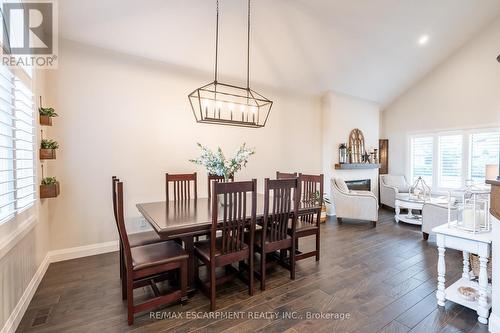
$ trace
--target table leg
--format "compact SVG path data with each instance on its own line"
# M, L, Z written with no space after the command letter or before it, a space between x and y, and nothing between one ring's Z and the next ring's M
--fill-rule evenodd
M412 219L413 217L412 209L410 208L408 208L407 211L407 215L408 219Z
M189 256L188 261L188 293L192 293L196 289L194 275L195 277L194 271L195 267L194 246L194 240L193 236L189 237L183 237L182 240L184 244L184 248L186 252L187 252Z
M488 282L488 276L487 269L488 257L480 256L479 261L480 261L479 282L479 292L478 307L477 311L478 315L478 321L483 324L487 324L488 322L489 311L487 302Z
M436 295L437 299L438 306L445 306L445 300L446 302L445 293L445 275L446 271L445 260L445 252L444 241L443 236L438 234L437 236L438 246L438 268L437 266L438 272L438 282Z
M396 204L395 211L395 220L398 224L399 223L400 207L400 206Z
M469 256L469 252L465 251L463 251L463 269L462 278L464 278L468 280L470 280L470 269Z

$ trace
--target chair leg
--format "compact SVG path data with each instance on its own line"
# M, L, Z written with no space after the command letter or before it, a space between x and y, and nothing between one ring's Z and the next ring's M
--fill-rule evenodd
M181 302L184 303L187 301L187 282L188 278L187 267L187 260L183 260L181 264L180 273L181 296Z
M316 235L316 261L319 261L320 259L320 229L319 226Z
M210 272L209 276L210 282L210 311L212 312L216 310L216 302L215 298L216 288L216 282L215 267L215 263L211 261L210 266Z
M124 266L124 270L122 274L121 284L122 294L122 300L124 300L128 299L128 289L127 291L128 285L128 278L127 273Z
M124 258L123 247L120 239L119 241L119 254L120 274L120 278L123 279L124 271Z
M295 240L292 244L291 254L290 259L290 278L293 280L295 280L295 272L296 258L295 260L296 255Z
M248 258L249 264L248 270L249 278L249 295L252 296L254 295L254 258L253 247L250 252L249 259Z
M261 267L260 271L261 275L261 290L264 291L265 289L266 271L266 255L263 249L261 251Z
M429 234L424 232L423 233L423 239L427 241L429 238Z
M127 299L128 319L128 325L132 325L134 322L134 313L133 292L133 283L132 276L127 275L126 279L127 295Z
M372 222L372 227L376 227L377 223L377 221L372 221L371 224Z
M342 224L343 222L342 218L338 217L337 220L338 224Z

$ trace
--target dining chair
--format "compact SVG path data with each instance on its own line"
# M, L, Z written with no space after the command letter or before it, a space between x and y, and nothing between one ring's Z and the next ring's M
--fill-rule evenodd
M276 179L284 179L295 178L297 177L297 173L296 172L292 173L285 173L277 171L276 172Z
M237 276L239 272L231 265L238 262L241 269L243 261L247 260L249 295L252 296L254 292L253 247L254 234L255 230L257 181L253 179L252 181L214 183L212 194L212 224L209 238L195 243L194 248L195 255L208 269L208 281L204 282L200 280L198 262L196 259L195 278L203 290L210 297L210 311L216 311L216 285L223 283ZM226 275L217 280L216 271L217 267L225 267ZM244 241L246 234L250 240L247 244ZM217 237L218 232L222 235Z
M131 247L146 245L163 241L161 239L155 231L145 231L128 235L129 243ZM116 183L120 182L116 176L112 176L112 193L113 211L116 224L118 228L117 205L117 198ZM122 280L122 284L124 283L123 279L124 273L124 260L123 245L120 236L119 238L119 250L120 272L120 277ZM126 296L124 288L122 288L122 298L125 300Z
M188 277L187 269L188 255L182 247L173 241L167 241L140 246L130 247L129 236L126 231L124 220L123 197L123 182L116 181L116 208L117 222L120 238L123 245L125 274L124 275L128 313L128 324L132 325L134 321L134 313L142 312L163 305L177 301L183 302L187 300L187 281ZM180 281L180 289L161 295L153 279L159 275L175 270L179 271ZM134 304L133 289L145 286L143 282L150 283L155 297L138 304Z
M171 199L170 192L172 192L174 202L175 201L188 201L191 199L197 199L197 172L190 174L172 174L166 173L166 200L167 202ZM172 186L170 189L170 184Z
M255 235L255 249L260 255L260 272L261 290L265 290L266 276L266 267L267 255L276 251L288 250L290 254L288 265L290 272L290 279L295 280L295 228L297 220L297 215L292 212L299 210L299 185L298 178L272 180L265 178L264 201L264 213L262 227ZM292 233L290 234L286 231L290 222Z
M219 176L214 174L208 174L208 182L207 186L208 192L208 198L211 198L212 190L211 191L213 183L218 182L225 182L225 178L223 176ZM234 174L232 174L229 178L233 183L234 181Z
M321 207L323 203L323 178L324 180L323 174L317 175L308 175L300 173L299 175L300 191L300 201L301 209L306 209L306 212L298 215L297 224L294 232L290 226L288 231L290 235L293 235L297 243L296 246L298 248L299 239L305 237L315 235L315 250L305 253L300 253L295 256L296 261L315 256L317 262L320 258L320 229ZM307 208L311 208L311 210L307 210Z

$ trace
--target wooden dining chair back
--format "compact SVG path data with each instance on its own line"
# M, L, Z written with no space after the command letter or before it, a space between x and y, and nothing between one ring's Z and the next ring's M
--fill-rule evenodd
M208 198L211 198L212 192L213 183L218 182L225 182L225 180L224 176L220 176L212 174L208 174L208 181L207 185L208 193ZM233 182L234 182L234 174L229 177L229 180Z
M277 171L276 174L276 179L286 179L295 178L297 177L297 173L296 172L292 173L285 173Z
M289 226L294 232L296 225L298 215L293 212L297 212L299 208L299 185L298 178L293 178L273 180L265 178L264 201L264 213L262 227L260 233L256 235L256 246L261 258L261 267L260 272L261 286L261 290L265 290L266 276L266 255L279 250L282 251L287 250L291 253L288 267L290 271L291 279L295 279L295 242L293 238L294 233L290 234L288 232Z
M172 174L166 173L166 200L167 202L171 200L178 201L188 201L191 199L197 199L197 172L190 174Z
M128 324L132 325L134 321L134 314L155 308L159 306L177 301L183 301L187 300L187 269L188 255L181 246L173 241L167 241L139 246L131 247L126 230L124 219L123 190L123 183L116 180L116 213L118 229L123 249L125 270L123 278L126 294L128 313ZM155 283L155 278L173 270L178 270L180 278L180 288L167 294L161 295ZM133 290L136 288L141 288L147 285L151 285L155 297L138 304L134 304Z
M253 275L253 243L255 230L256 212L257 182L255 178L251 181L231 182L216 182L213 187L212 194L213 199L211 203L212 224L208 240L200 241L195 244L195 254L205 265L208 270L208 284L198 280L198 268L195 269L196 279L210 298L210 308L213 312L216 308L215 298L216 294L216 285L227 281L237 276L236 269L230 264L241 263L247 260L249 294L253 295L254 288ZM226 267L226 271L234 274L228 274L222 278L217 279L215 271L217 267ZM251 242L245 243L245 237L249 237ZM217 237L218 233L222 236Z
M295 232L289 228L289 234L295 234L295 238L298 246L299 239L303 237L314 235L316 238L316 245L315 250L310 252L297 254L295 258L297 261L315 256L318 262L320 258L320 230L321 208L323 203L324 181L323 174L317 175L313 175L299 174L299 179L301 191L301 198L300 202L302 213L298 215L298 220Z

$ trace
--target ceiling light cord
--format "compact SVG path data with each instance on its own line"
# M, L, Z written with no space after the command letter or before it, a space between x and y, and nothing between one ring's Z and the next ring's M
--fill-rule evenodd
M219 30L219 0L217 0L216 3L216 37L215 56L215 75L214 82L217 83L218 75L218 50Z
M250 66L249 62L250 50L250 9L251 11L250 4L251 0L248 0L248 14L247 33L247 90L250 90L249 83L249 70Z

